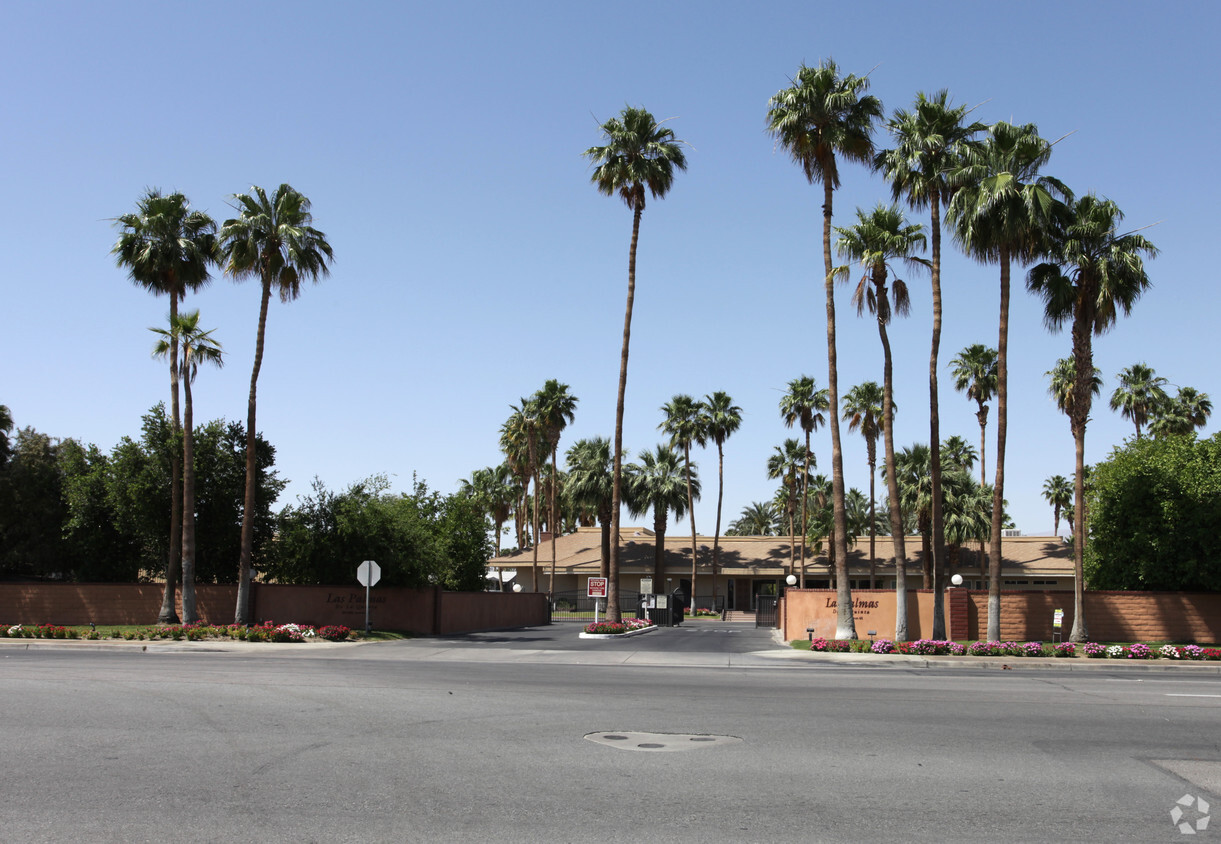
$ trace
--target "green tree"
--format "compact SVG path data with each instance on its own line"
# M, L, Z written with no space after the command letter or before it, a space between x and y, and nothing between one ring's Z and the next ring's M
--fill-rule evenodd
M803 375L789 382L787 391L780 401L780 412L785 425L790 428L795 424L799 424L805 435L805 447L808 454L813 455L810 443L811 434L819 427L826 424L825 412L829 407L828 391L824 389L817 389L815 380L812 376ZM800 556L801 572L800 588L806 588L804 583L806 547L804 539L808 517L807 509L808 487L803 484L801 492L802 510L801 519L803 539ZM804 468L803 477L807 485L811 466L807 464Z
M877 525L875 483L877 463L876 444L882 429L883 410L885 397L882 387L875 382L867 381L850 389L845 396L843 417L848 423L850 432L859 431L865 439L870 478L869 493L870 514L868 521L870 540L870 588L876 588L876 564L875 541ZM896 637L898 641L906 640L906 596L897 602L896 615ZM897 562L896 583L906 583L906 554ZM892 399L890 405L891 415L897 409ZM901 528L897 535L902 536Z
M249 591L254 543L254 514L258 508L257 493L257 382L263 359L266 322L271 293L276 289L282 302L291 302L300 295L302 282L308 280L316 282L329 274L329 264L333 259L333 251L324 233L313 227L310 200L287 184L282 183L271 198L262 187L252 186L250 194L238 194L233 197L238 216L225 221L219 234L225 270L236 281L255 277L262 284L254 360L248 396L246 481L243 524L239 565L239 583L234 623L244 624L249 621Z
M977 406L976 416L980 426L980 443L979 460L981 468L980 484L986 484L986 435L987 419L990 408L987 404L995 395L997 383L997 351L982 344L974 344L965 348L951 360L951 373L955 381L955 389L965 394L969 401L975 401Z
M64 497L64 475L60 457L64 443L29 427L19 428L14 439L11 458L0 473L0 575L13 578L63 578L71 576L71 561L62 530L69 516Z
M588 148L583 154L595 164L592 180L600 193L608 196L619 195L633 215L628 265L628 282L616 409L616 417L612 456L613 463L612 534L618 537L622 492L622 434L631 323L634 301L637 248L641 218L646 202L646 193L657 199L664 198L672 186L676 170L686 170L686 159L680 142L671 130L659 124L650 112L642 108L625 107L619 117L610 119L600 126L605 144ZM617 540L611 546L607 615L608 621L617 622L621 619L619 603L619 544Z
M654 578L656 584L660 584L664 578L665 566L665 539L669 513L673 512L677 520L686 515L692 491L698 498L700 485L696 466L680 463L679 453L670 447L659 445L654 451L644 450L639 455L640 463L624 466L624 501L632 517L642 517L652 508L654 516L654 543L655 547ZM694 599L694 581L690 598Z
M796 502L801 491L808 488L807 467L813 464L812 456L800 441L788 437L781 446L776 446L773 453L767 460L767 478L781 481L782 486L780 498L783 502L789 525L790 539L790 558L789 573L796 576Z
M571 446L566 454L566 463L568 470L568 481L564 493L577 508L589 510L595 514L601 529L600 576L608 577L611 542L611 507L613 488L612 465L609 440L601 437L579 440Z
M895 148L878 154L876 163L890 183L894 200L905 198L911 207L919 210L930 209L931 260L930 265L933 319L929 366L931 483L933 495L932 540L934 573L942 571L944 563L945 530L942 509L942 465L940 452L939 395L938 374L942 319L941 267L941 212L957 189L953 176L967 153L978 148L975 136L987 129L979 122L966 123L967 107L951 107L948 92L941 89L930 98L919 92L911 110L897 109L887 126L896 144Z
M1116 234L1123 215L1114 202L1088 194L1069 204L1064 224L1052 228L1047 249L1049 260L1029 270L1027 288L1042 298L1046 323L1053 332L1071 324L1074 377L1069 418L1076 449L1075 505L1079 513L1084 510L1085 435L1092 403L1093 339L1113 327L1120 313L1126 315L1150 284L1142 256L1156 256L1156 250L1147 239L1136 233ZM1077 643L1087 641L1087 623L1084 610L1084 581L1085 519L1081 519L1074 528L1075 608L1071 640Z
M780 514L771 502L752 502L742 510L738 519L734 520L726 531L726 535L737 536L773 536L777 534L777 524L780 519Z
M1212 412L1212 404L1208 394L1189 387L1180 387L1175 398L1168 398L1154 409L1149 425L1149 432L1154 436L1180 435L1193 433L1204 426Z
M136 211L116 218L115 223L121 234L111 251L119 267L126 268L132 281L157 295L168 295L170 300L170 323L176 319L179 304L188 292L204 287L210 281L210 270L220 259L215 222L205 213L191 210L189 201L180 193L163 195L159 189L150 188L138 202ZM176 623L175 591L181 563L182 459L177 443L182 430L179 402L179 374L177 350L171 347L169 356L170 368L172 424L174 433L174 458L171 464L170 541L167 575L159 622Z
M10 435L13 428L13 422L10 410L7 406L0 405L0 470L4 467L12 453L10 439Z
M168 357L176 346L181 349L184 396L182 523L182 545L181 554L183 622L190 624L198 621L195 592L195 553L196 537L194 433L192 387L200 363L210 363L219 367L223 365L223 354L219 343L206 331L199 327L199 309L182 314L171 315L169 329L151 328L160 338L154 349L154 356L162 359Z
M1165 378L1156 375L1153 369L1144 363L1137 363L1120 371L1117 377L1119 382L1110 399L1110 410L1117 411L1134 423L1137 439L1141 438L1141 430L1148 422L1151 415L1169 400L1164 388L1168 383Z
M1221 473L1221 433L1204 440L1182 435L1129 440L1106 460L1093 465L1089 495L1088 525L1090 536L1085 572L1091 588L1106 590L1190 591L1221 592Z
M554 379L549 379L534 397L543 437L551 451L553 478L558 479L558 447L560 436L567 425L574 421L576 406L579 400L569 393L569 386ZM553 595L556 567L556 536L560 529L556 498L559 484L551 483L549 492L549 525L551 537L551 567L548 593Z
M690 452L692 445L705 446L708 439L708 420L705 405L684 394L678 394L660 409L665 416L658 429L670 435L670 446L682 449L686 470L688 494L688 513L691 530L692 566L690 599L694 602L696 595L697 560L698 555L694 509L694 490L691 482L692 466Z
M734 404L731 397L723 391L717 391L705 396L704 404L704 420L706 437L716 445L718 454L718 488L716 521L714 537L712 569L714 606L717 595L717 578L719 563L719 539L721 532L721 521L724 483L723 478L723 446L728 437L738 430L741 423L742 409Z
M837 574L837 639L856 639L847 569L845 491L839 423L839 401L831 230L834 189L840 186L839 159L870 165L875 152L872 137L874 123L883 116L883 106L877 98L866 94L869 84L867 77L841 76L835 63L829 59L812 68L802 64L790 87L780 91L769 100L768 129L779 146L785 148L811 184L819 181L823 188L823 248L827 330L828 370L828 406L832 445L833 517L836 566L843 567Z
M1072 503L1074 493L1072 484L1062 475L1055 475L1048 478L1045 482L1042 493L1044 498L1053 509L1054 519L1054 527L1053 532L1058 536L1058 527L1061 515L1062 509Z
M951 200L947 210L947 222L967 254L985 264L998 263L1000 270L1000 303L997 354L997 450L992 513L987 634L990 641L1000 637L1001 526L1004 507L1004 467L1007 438L1009 297L1011 264L1014 260L1029 262L1041 253L1045 233L1065 207L1057 197L1071 198L1071 194L1060 181L1038 173L1050 157L1052 145L1040 137L1034 123L1021 126L1000 122L990 127L987 139L978 152L968 152L965 163L952 177L961 187Z
M836 230L841 236L836 245L840 255L860 263L864 272L851 299L860 315L866 309L875 316L883 351L883 376L882 428L885 464L893 470L888 475L888 491L892 516L892 537L896 575L896 596L898 603L905 604L907 595L905 540L897 522L899 490L894 483L893 380L893 359L887 329L893 312L905 316L910 309L907 285L893 271L891 263L897 260L912 266L926 266L928 262L915 256L915 251L924 249L925 239L921 225L907 225L901 211L895 206L880 205L868 214L858 208L856 225ZM936 592L934 615L934 635L936 639L941 617L940 592ZM896 639L906 640L906 629L896 627ZM905 609L896 613L896 622L907 622ZM846 277L849 267L841 267L836 273ZM887 279L893 276L888 290Z

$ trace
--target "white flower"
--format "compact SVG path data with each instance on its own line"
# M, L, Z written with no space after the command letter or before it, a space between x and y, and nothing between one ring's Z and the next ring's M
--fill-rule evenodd
M1107 648L1107 655L1110 657L1122 657L1124 650L1122 646L1116 645L1112 645Z
M11 626L8 630L8 635L13 636L21 632L23 627L19 624Z

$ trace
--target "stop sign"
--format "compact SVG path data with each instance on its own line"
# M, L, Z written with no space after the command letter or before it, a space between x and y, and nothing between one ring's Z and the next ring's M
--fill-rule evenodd
M380 567L375 561L364 561L359 566L357 572L357 579L360 584L369 587L376 584L380 580L381 572Z

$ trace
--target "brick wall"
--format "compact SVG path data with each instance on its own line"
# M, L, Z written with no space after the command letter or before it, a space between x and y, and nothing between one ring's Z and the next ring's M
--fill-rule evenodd
M1089 638L1096 641L1160 641L1221 643L1221 594L1120 592L1085 592L1086 621ZM1001 591L1001 639L1005 641L1051 641L1055 608L1065 611L1060 635L1066 640L1072 628L1074 607L1071 591ZM834 638L836 626L835 592L831 590L788 590L782 605L781 626L786 640L808 637L807 628L813 628L815 637ZM987 637L987 591L949 589L946 598L947 633L951 639L972 641ZM893 590L853 590L854 615L858 637L865 638L868 630L876 630L879 638L893 638L895 597ZM931 636L933 595L932 590L911 590L908 595L908 634L912 640Z
M451 633L547 624L547 597L540 593L453 593L432 589L374 588L370 593L371 622L375 628L426 634ZM0 584L0 624L123 625L155 624L160 609L164 585L151 584ZM361 586L304 586L252 584L251 617L257 621L293 622L318 626L334 624L363 630L365 617L365 592ZM201 585L196 586L198 614L203 620L220 625L232 623L236 601L236 585Z

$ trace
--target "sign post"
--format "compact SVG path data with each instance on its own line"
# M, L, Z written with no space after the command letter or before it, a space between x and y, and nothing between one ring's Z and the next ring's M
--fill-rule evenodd
M1058 608L1054 610L1053 619L1053 641L1062 641L1062 624L1064 613L1062 609Z
M370 604L370 588L379 581L381 572L378 563L368 560L363 562L358 566L357 575L358 582L366 587L366 598L365 631L367 635L371 631Z
M587 582L587 597L594 599L594 606L595 614L594 623L598 624L598 618L600 599L607 598L608 586L608 578L600 577L590 577Z

